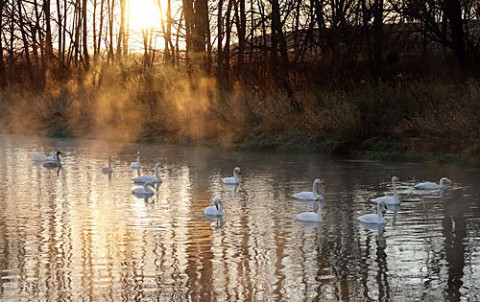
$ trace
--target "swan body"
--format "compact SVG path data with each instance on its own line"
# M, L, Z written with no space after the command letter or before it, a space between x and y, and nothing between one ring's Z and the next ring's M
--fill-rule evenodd
M61 153L60 151L57 151L51 155L48 156L38 152L32 152L32 158L33 160L38 162L53 161L57 160L58 154L62 154Z
M383 215L383 211L385 210L385 204L386 203L380 202L378 203L377 204L377 213L373 213L362 215L356 219L362 223L369 224L386 224L387 222Z
M108 161L108 166L102 168L102 173L107 174L112 173L113 171L111 164L111 159L109 156Z
M414 186L414 189L421 190L433 190L442 189L444 188L446 184L450 184L452 183L451 180L446 177L442 177L439 182L438 184L433 182L423 182L419 183Z
M223 203L221 199L217 197L213 202L213 205L212 205L208 207L204 208L204 214L208 216L223 216Z
M317 200L321 195L318 194L316 189L317 185L322 184L324 184L323 180L319 179L315 179L315 180L312 187L312 192L303 192L297 193L292 195L292 197L300 200Z
M231 177L226 177L222 179L222 182L225 184L239 184L240 180L239 181L239 177L241 174L241 170L239 167L235 167L233 171L233 176Z
M139 169L141 168L140 159L140 151L137 151L137 159L136 161L131 163L130 166L131 169Z
M392 183L394 194L393 196L383 196L372 199L369 201L376 203L383 203L387 205L400 204L400 199L399 201L398 193L396 189L396 181L399 181L399 178L397 176L393 176L392 179Z
M148 182L153 184L154 183L161 183L162 181L162 180L159 174L159 169L160 163L156 163L155 168L155 175L143 175L133 178L134 183L144 183Z
M304 212L297 215L297 219L301 221L317 222L321 222L322 220L322 210L323 196L320 195L318 199L319 199L320 202L319 203L317 212Z
M57 151L54 155L51 156L47 156L45 160L43 160L43 166L49 168L61 167L62 165L60 158L60 154L63 154L59 151Z
M151 183L144 183L143 187L139 187L132 190L132 193L138 195L146 196L147 195L154 195L154 191L149 188L149 185L150 187Z

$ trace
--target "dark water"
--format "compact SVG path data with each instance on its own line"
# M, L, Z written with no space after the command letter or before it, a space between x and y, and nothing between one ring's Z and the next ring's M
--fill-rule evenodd
M0 301L345 301L480 301L480 235L479 169L411 164L387 164L372 162L337 161L310 154L284 154L260 152L231 152L215 148L122 144L83 140L52 140L9 135L0 135ZM388 223L384 229L369 229L357 222L357 217L375 209L367 199L391 192L390 178L394 175L400 176L399 191L402 205L386 213ZM164 180L155 195L147 200L132 195L134 172L128 168L138 149L141 153L142 171L152 173L155 162L160 162L160 174ZM288 196L296 192L310 190L314 178L324 178L323 223L306 225L295 220L296 214L313 209L313 203L296 201ZM416 182L427 179L437 181L444 175L454 181L454 190L420 195L411 189ZM50 153L57 149L65 153L61 170L45 168L32 162L31 152ZM206 219L202 211L218 195L224 200L225 214L222 219ZM244 171L239 187L221 185L221 177L230 176L235 165ZM108 158L112 156L114 172L110 176L100 173Z

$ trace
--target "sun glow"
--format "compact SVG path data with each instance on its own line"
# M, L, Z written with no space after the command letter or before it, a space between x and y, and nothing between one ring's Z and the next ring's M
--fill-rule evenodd
M131 30L135 32L139 32L143 29L156 28L160 28L161 24L160 10L158 4L159 0L137 0L133 1L130 1L129 8L129 25ZM163 5L162 1L159 2Z

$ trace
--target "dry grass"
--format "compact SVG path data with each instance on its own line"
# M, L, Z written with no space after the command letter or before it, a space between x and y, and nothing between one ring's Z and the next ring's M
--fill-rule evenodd
M181 138L215 141L227 145L249 142L262 142L275 145L291 145L312 146L333 152L349 153L367 150L452 153L478 157L480 153L480 136L477 131L480 120L480 85L478 80L472 79L464 83L415 81L401 87L394 84L374 85L362 84L349 91L313 89L314 85L301 76L295 82L295 95L304 112L297 112L292 108L290 99L280 92L265 93L249 87L234 86L230 92L219 91L213 78L199 77L194 86L183 71L167 68L144 70L132 63L123 67L106 66L62 83L48 82L46 91L41 94L14 87L0 93L0 117L2 127L8 131L45 134L51 132L86 137L128 141L152 138Z

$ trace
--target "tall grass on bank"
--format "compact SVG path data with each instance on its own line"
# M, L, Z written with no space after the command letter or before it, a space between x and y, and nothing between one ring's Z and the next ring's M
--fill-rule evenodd
M293 83L296 98L304 110L300 112L291 107L291 102L284 94L272 92L266 93L257 87L246 87L236 83L228 93L217 88L215 79L206 77L198 78L195 85L191 85L186 74L182 71L167 68L144 70L132 65L128 67L109 66L62 82L50 81L42 92L28 90L23 87L9 87L0 92L0 124L3 131L47 135L64 135L125 141L166 139L181 140L186 139L214 141L226 145L247 145L277 148L288 146L308 147L332 153L355 154L366 151L451 153L476 157L480 156L480 136L478 130L480 119L480 81L473 79L460 83L453 82L416 80L398 85L394 83L373 85L360 84L348 90L316 88L304 78Z

